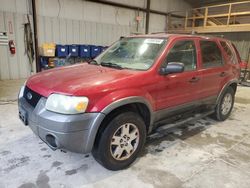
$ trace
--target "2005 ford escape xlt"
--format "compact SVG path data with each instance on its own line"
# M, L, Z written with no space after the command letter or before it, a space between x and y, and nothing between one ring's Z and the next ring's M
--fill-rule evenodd
M240 70L239 64L240 58L231 42L220 38L191 35L159 34L123 37L111 46L107 50L90 62L76 65L48 70L37 74L30 77L20 91L19 96L19 118L27 125L46 143L53 149L62 149L82 153L92 153L96 160L105 167L112 170L118 170L126 168L135 160L142 150L147 135L160 126L167 127L171 120L188 119L198 113L202 117L210 114L219 121L226 120L232 111Z

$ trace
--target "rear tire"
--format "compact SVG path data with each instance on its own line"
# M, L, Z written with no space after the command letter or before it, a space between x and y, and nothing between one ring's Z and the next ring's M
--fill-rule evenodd
M137 113L133 112L125 112L117 115L113 118L108 123L105 129L101 133L97 135L98 137L98 143L96 143L93 149L92 153L95 159L102 165L106 168L110 170L119 170L124 169L134 162L142 150L146 139L146 127L144 122L141 117Z
M223 93L215 109L213 116L216 120L223 121L227 119L229 117L232 110L234 104L235 94L235 93L232 87L228 87Z

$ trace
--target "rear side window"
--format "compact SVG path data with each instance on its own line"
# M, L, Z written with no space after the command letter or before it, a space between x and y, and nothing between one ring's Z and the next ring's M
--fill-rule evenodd
M200 41L201 51L203 67L206 68L220 66L223 64L223 60L222 56L221 51L218 46L216 42L212 41Z
M180 62L184 64L184 70L187 71L195 70L196 68L196 49L195 44L193 40L184 40L182 41L177 41L174 45L170 50L167 56L167 58L165 64L171 62Z
M233 47L237 57L238 62L236 63L240 63L241 62L241 58L239 53L237 49L233 43L232 45Z
M231 48L227 42L221 41L221 43L220 41L221 45L229 58L229 59L234 60L234 55L231 49Z

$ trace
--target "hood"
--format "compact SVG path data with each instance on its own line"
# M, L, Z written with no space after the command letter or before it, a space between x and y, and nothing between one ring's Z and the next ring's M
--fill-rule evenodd
M139 71L135 71L124 69L121 70L112 68L94 65L89 64L85 63L76 65L53 69L39 73L30 77L27 82L27 86L31 89L45 97L47 97L53 93L59 93L69 95L81 95L81 93L87 94L94 88L105 89L101 88L110 84L116 82L121 79L127 78L132 75L137 73Z

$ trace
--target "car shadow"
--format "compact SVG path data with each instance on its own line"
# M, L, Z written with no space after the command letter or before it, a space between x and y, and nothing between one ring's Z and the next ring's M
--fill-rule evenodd
M180 125L179 126L170 128L160 132L156 131L152 131L154 132L148 136L145 145L144 149L141 156L143 156L149 153L157 153L162 151L164 149L158 147L162 142L167 141L168 143L168 147L173 147L179 141L183 141L198 134L199 134L207 129L212 126L216 125L218 122L208 117L206 117L201 119Z

